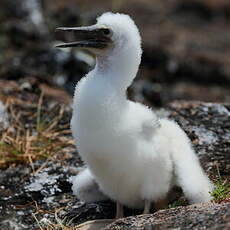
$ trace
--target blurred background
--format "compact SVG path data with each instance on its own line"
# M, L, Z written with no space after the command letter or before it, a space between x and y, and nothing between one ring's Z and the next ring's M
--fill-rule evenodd
M71 99L76 82L94 66L94 60L90 55L78 50L69 51L53 48L58 41L57 36L54 32L56 27L63 26L77 26L94 24L96 17L107 11L127 13L134 19L140 30L143 40L143 56L140 70L134 83L129 90L129 97L156 107L161 107L176 99L209 101L214 102L230 102L230 0L110 0L67 0L0 0L0 80L16 80L26 88L25 82L30 82L30 88L35 91L39 83L52 87L64 89Z

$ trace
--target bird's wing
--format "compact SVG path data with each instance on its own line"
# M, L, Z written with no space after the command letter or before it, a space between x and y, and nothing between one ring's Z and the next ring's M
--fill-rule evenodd
M138 125L138 128L140 136L144 139L148 141L152 139L153 136L155 131L160 127L160 121L154 112L148 107L146 105L140 104L136 102L129 101L129 115L132 114L131 119L129 116L129 122L134 121L135 125L134 124L135 128L137 128L136 125ZM133 114L135 114L135 117L133 117Z
M153 137L154 133L160 126L160 122L158 118L157 117L153 117L151 120L147 120L143 121L142 126L142 128L141 133L144 139L149 140Z

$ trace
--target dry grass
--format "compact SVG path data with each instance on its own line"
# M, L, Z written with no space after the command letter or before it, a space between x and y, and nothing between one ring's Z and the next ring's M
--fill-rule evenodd
M220 172L218 164L216 164L216 168L217 174L215 179L213 180L215 181L214 185L215 187L213 191L211 192L210 193L212 197L212 201L218 203L230 202L230 183L229 178L226 178L224 181L220 174Z
M44 168L45 168L48 162L68 158L68 151L75 149L69 125L71 112L69 110L68 101L60 102L60 92L57 91L52 95L49 90L43 90L43 88L35 85L33 90L24 90L20 88L20 85L15 82L2 82L3 87L0 87L0 101L2 101L9 117L9 127L3 131L0 131L0 168L3 168L20 164L29 164L31 167L34 175ZM58 215L60 210L44 210L38 206L37 202L35 201L27 205L29 206L33 206L36 211L33 215L39 228L45 230L57 229L70 230L75 228L65 227L69 224L65 220L61 220ZM35 163L35 161L42 158L46 160L42 163ZM45 214L49 214L51 220L45 218Z
M14 97L7 97L5 103L10 119L10 127L0 134L0 167L5 167L13 164L26 163L30 163L33 170L35 170L33 164L34 161L40 158L47 158L57 153L62 149L73 144L72 140L70 137L69 122L64 123L62 121L65 115L64 105L55 104L49 108L45 103L44 96L42 92L35 102L31 100L26 103L22 99Z
M54 220L51 220L45 217L44 217L41 219L40 220L37 216L37 214L41 213L41 209L40 211L37 206L37 212L33 214L32 214L39 228L39 229L44 230L74 230L77 228L75 227L69 227L70 224L71 226L72 220L68 221L64 218L65 219L61 219L58 215L61 210L65 208L60 208L55 210L52 214L54 216Z

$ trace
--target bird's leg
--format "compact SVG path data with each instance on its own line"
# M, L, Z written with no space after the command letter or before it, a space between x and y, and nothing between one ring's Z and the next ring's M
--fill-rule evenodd
M165 209L166 208L168 203L166 198L162 199L161 199L155 202L154 205L156 211L163 209Z
M147 200L143 201L145 202L144 205L144 209L143 214L149 214L150 212L151 205L151 201Z
M117 201L116 204L116 219L123 218L124 216L124 214L123 205Z

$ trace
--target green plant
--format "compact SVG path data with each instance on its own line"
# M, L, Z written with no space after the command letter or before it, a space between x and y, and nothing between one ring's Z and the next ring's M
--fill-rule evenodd
M185 204L185 200L181 199L179 199L174 201L168 205L168 208L175 208L180 206L184 206Z
M227 201L227 199L230 199L230 184L228 180L227 179L223 181L223 180L220 174L219 166L220 165L216 164L217 178L215 183L214 184L214 190L209 194L213 197L212 201L219 203L225 201Z
M227 180L227 178L224 182L220 177L215 184L215 187L213 191L211 192L210 193L213 198L212 200L215 202L219 203L226 200L228 198L230 198L230 184Z

